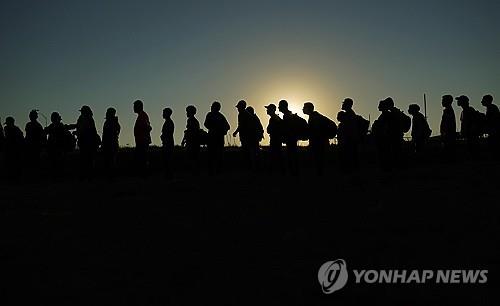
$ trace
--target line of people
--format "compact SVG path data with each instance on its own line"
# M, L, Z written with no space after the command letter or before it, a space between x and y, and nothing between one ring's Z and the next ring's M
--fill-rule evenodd
M278 101L278 106L271 104L265 106L269 121L265 130L254 109L243 100L237 102L238 122L232 137L239 136L242 154L248 169L256 169L259 159L260 145L266 131L269 136L269 151L270 159L269 170L295 175L299 174L298 141L307 140L317 174L322 175L325 168L325 160L331 139L337 137L340 169L346 172L355 171L359 166L359 145L369 137L373 137L383 169L391 169L400 163L405 134L411 130L413 152L417 157L424 152L427 141L432 133L426 118L417 104L408 105L408 115L396 107L393 98L389 97L379 102L380 116L373 122L370 133L370 122L353 111L353 99L347 98L342 102L341 110L337 115L338 126L334 121L319 113L311 102L304 103L303 113L309 117L307 121L289 110L287 100ZM113 173L119 148L120 125L114 108L107 109L101 138L97 131L91 107L81 106L79 118L75 124L64 124L59 113L51 113L51 124L44 128L38 121L38 113L35 109L29 113L29 121L25 128L26 137L11 116L5 119L5 129L0 123L0 150L5 153L7 169L9 173L15 172L23 161L34 169L39 165L42 149L47 151L53 175L61 173L65 154L78 148L80 157L80 176L86 180L92 177L96 155L101 147L107 173ZM461 126L458 134L453 104L454 99L451 95L444 95L442 99L443 113L440 126L440 134L446 161L455 159L456 143L459 138L464 139L471 154L478 153L480 136L487 135L489 149L497 158L500 153L500 113L491 95L485 95L480 103L487 109L483 114L470 106L468 97L463 95L455 98L462 110L460 118ZM219 173L222 168L225 138L231 127L221 111L221 104L217 101L212 104L203 124L208 132L202 129L196 117L197 108L190 104L186 109L187 124L181 144L184 148L194 175L200 172L200 147L206 144L208 153L208 169L211 174ZM138 115L134 126L135 150L135 163L137 174L146 175L152 127L142 101L138 100L133 103L133 110ZM161 136L163 151L165 176L172 177L172 162L174 146L174 125L171 108L165 108L162 113L164 121Z

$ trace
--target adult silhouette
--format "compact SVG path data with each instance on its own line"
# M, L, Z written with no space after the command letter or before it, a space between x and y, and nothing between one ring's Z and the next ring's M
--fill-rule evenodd
M380 100L378 107L380 113L379 117L374 122L372 126L372 134L375 140L380 164L383 170L391 170L393 165L393 158L396 152L394 150L394 140L400 132L394 130L399 129L399 125L390 110L390 105L387 100Z
M287 163L289 172L293 175L299 175L298 158L298 142L300 138L299 132L298 121L298 116L290 111L288 107L288 102L285 100L280 100L278 104L278 109L283 115L283 136L286 147Z
M309 116L308 121L309 143L309 147L313 160L317 174L321 176L324 172L326 152L329 146L329 139L335 137L337 130L337 125L331 120L315 110L313 103L307 101L303 106L303 113Z
M173 121L171 118L173 112L171 108L164 108L162 113L162 117L164 120L163 124L160 138L161 138L163 152L164 168L164 174L167 179L172 178L172 162L174 146L174 134L175 126Z
M245 100L241 100L237 103L236 107L238 111L238 125L236 129L233 133L233 137L239 136L240 141L243 155L243 159L245 164L248 168L253 168L254 164L254 161L252 157L251 143L252 125L252 119L250 115L247 110L247 104Z
M356 114L353 109L353 105L354 101L350 98L345 98L342 103L341 110L337 115L337 119L339 122L338 133L337 137L339 148L339 154L341 170L345 172L350 172L358 168L359 164L359 143L366 137L369 126L369 122L359 115Z
M111 107L106 110L105 119L103 126L102 141L102 148L104 160L105 169L107 177L114 177L116 169L117 157L119 146L119 137L121 129L118 118L116 114L116 109Z
M249 105L246 109L250 117L250 124L249 129L248 140L250 157L252 169L255 170L257 165L259 151L260 149L260 143L264 137L264 130L260 120L256 114L254 108Z
M76 127L73 125L67 125L62 122L62 118L58 112L53 112L51 115L51 124L47 127L44 130L47 135L47 150L51 167L51 176L54 178L59 178L64 173L65 154L75 149L76 140L70 131Z
M5 121L5 127L4 131L5 135L5 156L7 168L7 172L10 177L17 175L22 169L22 156L24 148L24 137L23 133L20 128L15 125L15 119L12 117L7 117Z
M416 104L410 104L408 108L408 112L412 117L412 124L411 131L413 151L420 155L423 151L426 143L432 132L426 119L424 115L420 111L420 106Z
M479 138L481 131L481 114L469 105L469 99L466 95L462 95L455 98L457 101L457 105L462 108L460 119L461 123L460 130L460 136L466 141L469 153L475 155L478 151L479 142Z
M25 136L27 158L28 164L32 170L37 171L40 164L40 157L42 149L46 144L46 135L42 126L38 121L38 111L32 110L29 114L30 121L26 124L25 128L26 138Z
M133 109L137 116L134 127L135 149L135 161L137 174L142 175L146 175L148 160L148 154L149 146L151 143L151 134L152 128L147 114L144 110L144 103L140 100L136 100L133 104Z
M211 111L207 114L204 122L204 126L208 129L208 137L207 146L209 157L209 172L212 174L220 172L222 163L225 140L224 141L225 136L230 129L230 126L225 116L220 112L221 108L221 104L217 101L214 101L211 106Z
M197 111L196 107L192 105L186 106L186 114L187 120L186 129L184 132L184 136L182 141L182 145L186 147L187 154L188 158L188 162L190 163L192 172L194 174L199 174L199 160L201 140L200 138L201 134L199 122L195 116Z
M499 154L500 152L500 113L499 109L497 105L493 104L493 96L489 94L483 96L481 103L486 108L485 121L485 130L488 135L488 145L491 152L498 158L500 158Z
M90 107L85 105L80 108L80 115L76 124L76 130L77 142L79 150L80 160L80 178L85 179L92 179L94 172L95 157L98 149L101 144L101 139L97 131L93 117L93 113Z
M440 124L440 133L441 141L443 145L443 161L453 161L455 158L455 153L457 134L456 118L454 110L452 105L453 103L453 97L450 95L443 95L441 103L443 108L442 118Z
M270 104L265 106L266 112L269 116L269 121L266 130L269 136L270 140L269 146L270 150L270 160L271 162L268 169L273 172L276 168L281 172L285 171L284 170L282 158L283 129L283 124L282 120L276 113L277 108L275 104Z
M4 149L5 137L4 132L3 125L1 121L1 117L0 120L0 153L2 153Z

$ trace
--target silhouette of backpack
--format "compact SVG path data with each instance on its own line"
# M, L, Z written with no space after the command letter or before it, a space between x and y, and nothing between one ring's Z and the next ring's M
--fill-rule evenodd
M398 115L401 132L406 133L410 130L412 122L411 117L407 115L403 112L399 110L396 110L399 112Z
M358 139L362 139L368 134L370 122L364 118L360 115L356 115L356 122L358 135Z
M208 143L208 133L204 130L200 128L199 131L198 140L199 138L199 144L202 145L207 145Z
M337 136L338 128L335 122L325 116L323 116L324 123L325 127L325 133L328 138L328 139L332 139L336 137Z
M306 120L296 114L293 114L291 118L292 135L296 137L300 140L309 140L308 124Z

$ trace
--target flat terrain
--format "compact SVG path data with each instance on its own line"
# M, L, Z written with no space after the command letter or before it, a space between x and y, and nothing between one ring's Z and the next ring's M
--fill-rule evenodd
M464 160L457 164L442 165L436 162L412 163L390 173L382 172L372 163L364 164L360 173L340 176L333 162L324 177L313 176L307 166L300 177L271 175L262 170L255 174L239 170L231 151L225 161L230 169L220 175L193 177L183 172L168 182L156 171L146 178L123 175L113 180L99 177L90 182L83 182L74 177L56 182L49 180L3 181L1 187L0 225L0 255L3 267L2 277L10 284L0 290L4 296L23 288L13 299L18 302L27 297L40 297L40 304L122 304L134 302L143 305L354 305L379 303L402 305L444 305L448 304L495 305L493 288L498 288L500 215L499 202L500 162ZM489 269L488 283L471 285L433 284L407 285L355 284L352 273L346 287L330 295L323 294L317 279L318 269L325 261L343 258L350 269Z

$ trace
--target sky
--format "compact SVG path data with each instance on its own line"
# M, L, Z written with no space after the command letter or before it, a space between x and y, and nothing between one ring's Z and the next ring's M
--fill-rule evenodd
M30 109L37 109L48 118L53 111L59 111L65 123L75 123L82 105L89 105L93 110L98 130L102 131L105 110L111 106L116 108L122 126L121 145L133 145L132 131L135 118L131 105L135 99L142 99L153 126L153 142L158 145L162 122L161 110L171 106L176 127L175 140L180 143L186 120L184 107L194 104L198 110L197 117L202 124L212 102L219 101L233 131L236 127L236 102L244 98L256 111L265 127L268 120L263 106L284 99L288 99L292 110L303 116L301 109L303 102L312 101L319 112L334 120L344 97L354 98L354 111L373 121L378 115L377 106L381 99L391 96L399 108L406 110L410 103L422 104L426 92L429 124L436 135L441 114L440 98L443 94L468 95L475 109L484 110L480 104L481 97L488 93L500 101L500 0L414 1L293 1L262 0L242 1L143 1L121 0L8 1L0 0L0 117L14 116L18 125L24 129Z

